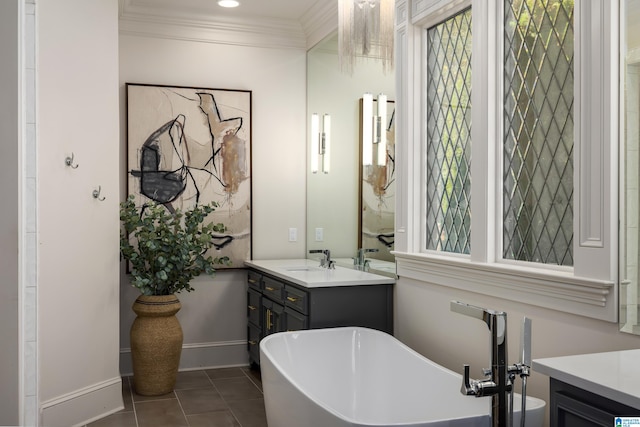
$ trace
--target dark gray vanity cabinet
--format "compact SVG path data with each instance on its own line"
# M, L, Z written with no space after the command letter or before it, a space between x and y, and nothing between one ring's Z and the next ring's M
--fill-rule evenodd
M247 330L248 338L248 351L251 362L259 360L259 343L264 335L263 331L264 311L262 302L263 298L262 291L262 275L249 270L247 278L247 312L248 326Z
M259 343L261 339L274 332L291 331L318 328L348 326L358 326L376 329L393 334L393 284L381 284L323 287L308 288L270 275L257 270L248 269L247 277L248 283L247 289L248 349L251 364L259 364Z
M563 382L550 377L550 427L613 427L615 417L640 417L640 410L628 406Z

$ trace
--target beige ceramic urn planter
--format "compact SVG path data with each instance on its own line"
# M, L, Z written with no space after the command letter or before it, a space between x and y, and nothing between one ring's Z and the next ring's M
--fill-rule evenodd
M181 303L175 295L166 295L150 296L140 295L133 304L133 310L137 315L132 325L130 333L134 389L136 393L146 396L156 396L166 394L172 391L175 385L180 359L183 340L183 332L180 324L175 315L181 308Z

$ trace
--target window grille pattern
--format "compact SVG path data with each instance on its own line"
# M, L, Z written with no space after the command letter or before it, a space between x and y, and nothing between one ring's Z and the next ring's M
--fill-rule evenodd
M504 117L503 186L503 258L509 259L568 266L573 265L573 158L573 39L573 0L506 0L504 4L505 15L504 54Z
M427 30L427 137L426 146L427 192L426 245L427 249L466 254L470 253L470 224L471 220L470 203L471 179L470 173L471 151L471 10L470 8Z

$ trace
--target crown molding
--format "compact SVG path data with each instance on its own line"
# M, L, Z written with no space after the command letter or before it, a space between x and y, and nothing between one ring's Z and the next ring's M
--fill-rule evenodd
M306 48L310 49L338 29L338 0L329 0L331 1L316 2L313 7L308 10L301 18L301 24L306 36Z
M263 25L248 25L241 23L227 22L195 21L142 17L130 17L121 18L119 24L119 34L124 35L132 35L200 42L226 44L257 47L306 49L306 41L302 30L292 31L287 31L277 27L270 28Z
M185 10L172 10L154 7L153 3L130 0L119 0L119 34L211 43L215 43L257 47L306 49L319 41L337 28L337 0L317 2L299 21L273 18L250 19L246 18L228 18Z

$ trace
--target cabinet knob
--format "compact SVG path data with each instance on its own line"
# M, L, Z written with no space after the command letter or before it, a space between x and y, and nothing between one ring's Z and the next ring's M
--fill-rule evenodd
M292 296L287 296L287 300L291 302L295 302L298 301L299 298L291 297Z
M258 282L254 279L248 279L248 282L254 284Z
M251 345L256 345L257 343L258 342L254 340L250 340L247 342Z
M273 291L276 289L272 287L268 287L268 286L264 288L268 291L274 292Z
M256 306L248 305L248 308L251 310L255 310L258 308L254 307Z

